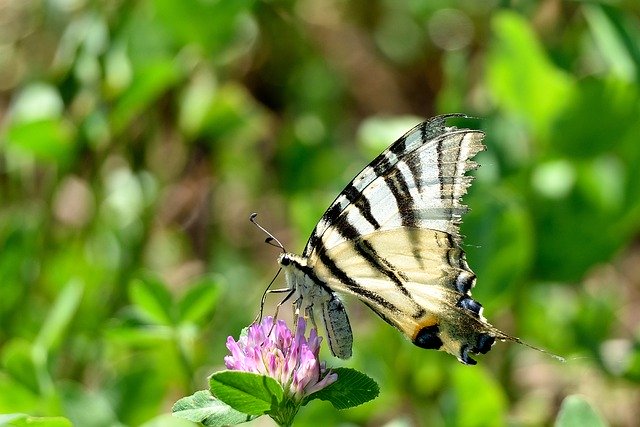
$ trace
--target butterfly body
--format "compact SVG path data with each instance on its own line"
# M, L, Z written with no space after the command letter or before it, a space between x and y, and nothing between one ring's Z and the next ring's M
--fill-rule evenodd
M278 260L284 270L287 283L293 294L296 312L312 317L320 311L326 328L329 345L334 355L345 359L351 355L352 333L347 314L338 294L351 294L363 302L388 323L397 328L415 344L423 348L445 350L466 364L476 364L469 354L486 353L497 339L513 339L490 325L482 314L482 305L470 297L477 278L466 261L458 229L467 207L460 202L473 178L465 173L478 166L470 159L485 147L481 143L484 135L481 131L444 126L446 119L463 115L437 116L420 124L405 134L363 169L332 203L316 226L301 256L284 252Z
M312 268L308 266L306 258L293 254L283 253L278 260L284 271L287 283L294 292L293 296L296 307L296 313L302 312L309 315L315 324L314 311L321 309L323 322L326 330L331 350L335 356L345 359L351 356L353 339L350 323L343 303L329 285L316 275Z

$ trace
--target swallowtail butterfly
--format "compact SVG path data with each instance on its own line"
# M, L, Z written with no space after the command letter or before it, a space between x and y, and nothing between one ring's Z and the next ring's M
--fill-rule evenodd
M484 319L482 305L470 296L477 278L465 259L458 227L467 207L460 201L474 178L465 174L478 165L470 159L485 148L482 142L485 133L476 130L446 126L446 120L453 117L468 117L462 114L450 114L435 117L416 126L396 141L360 172L335 199L315 227L301 256L282 251L278 261L285 273L288 295L285 301L292 297L296 313L314 318L314 313L322 315L330 348L335 356L345 359L352 355L352 331L345 308L337 293L351 294L359 299L389 324L397 328L416 345L423 348L443 350L455 356L464 364L475 364L472 354L487 353L496 340L522 341L495 328Z

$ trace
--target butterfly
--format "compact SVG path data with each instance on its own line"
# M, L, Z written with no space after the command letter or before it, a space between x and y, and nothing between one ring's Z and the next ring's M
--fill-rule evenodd
M493 327L484 317L482 305L471 297L471 291L476 282L476 277L466 260L458 227L467 208L461 200L474 178L465 173L479 166L471 159L484 148L482 131L445 125L448 119L468 116L461 114L449 114L435 117L419 124L402 136L364 168L337 197L322 216L312 233L301 256L283 251L278 260L286 280L288 294L280 304L292 297L296 315L309 316L315 325L315 314L321 314L331 352L339 358L346 359L352 355L353 334L347 313L339 294L350 294L360 300L385 321L399 330L418 347L446 351L465 364L477 364L471 355L488 353L496 340L508 340L529 345Z

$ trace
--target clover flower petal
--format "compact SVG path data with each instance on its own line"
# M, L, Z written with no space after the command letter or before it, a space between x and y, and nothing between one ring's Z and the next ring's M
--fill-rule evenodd
M310 329L309 338L305 338L306 322L302 317L299 318L294 335L283 320L276 321L271 317L265 317L260 323L251 325L245 334L236 341L232 337L228 337L226 345L230 353L224 359L227 369L250 372L270 376L280 383L287 394L300 402L304 397L323 389L337 380L337 374L328 372L324 364L319 361L319 350L322 339L314 328Z

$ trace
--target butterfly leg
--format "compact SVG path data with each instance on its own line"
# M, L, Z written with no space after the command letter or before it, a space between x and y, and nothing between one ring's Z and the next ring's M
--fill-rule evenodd
M309 319L310 319L313 329L314 327L317 331L318 330L314 315L313 304L310 304L306 306L305 311L305 317Z
M280 289L271 291L271 292L280 293L288 292L286 296L276 305L274 316L274 325L275 323L276 318L277 319L280 307L292 297L296 291L295 288L282 288L284 289Z
M265 290L262 296L260 306L260 310L258 316L254 319L253 323L257 323L261 322L263 316L264 306L266 302L266 298L268 294L277 293L283 293L288 292L289 294L284 299L284 300L279 303L276 309L276 316L277 314L277 308L282 304L288 300L293 292L293 289L289 288L283 288L279 289L272 289L274 290L269 289Z
M288 301L295 292L295 288L284 288L280 289L269 290L265 291L261 304L259 316L260 322L262 318L266 293L281 293L288 292L287 294L276 306L273 318L273 323L267 335L270 335L274 328L277 320L280 307L287 301ZM257 324L257 319L253 321Z

